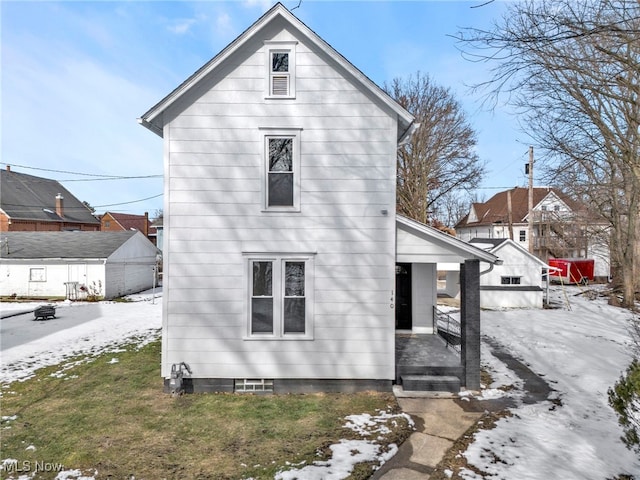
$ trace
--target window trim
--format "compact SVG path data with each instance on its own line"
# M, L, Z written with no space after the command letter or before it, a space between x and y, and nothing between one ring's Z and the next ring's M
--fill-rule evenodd
M522 277L520 276L516 276L510 275L512 276L506 275L508 276L501 276L501 285L519 285L523 284L521 283ZM517 279L517 282L514 282L515 279Z
M298 42L292 41L264 41L265 59L265 99L296 99L296 46ZM286 75L288 78L288 90L286 95L274 95L272 92L272 80L274 76L272 69L272 55L275 53L289 53L288 66L288 71ZM276 73L275 76L282 76L282 73Z
M262 167L261 172L262 190L262 212L301 212L300 200L301 155L300 148L301 143L300 139L302 128L261 127L259 128L262 138ZM269 140L274 138L291 138L293 141L292 147L293 151L292 165L293 185L293 205L269 205Z
M47 283L47 272L45 266L33 266L29 268L29 283ZM43 275L36 275L40 278L34 278L34 272L39 272Z
M245 299L245 320L246 324L244 340L313 340L314 318L314 253L244 253L246 286ZM285 270L287 262L303 262L305 266L305 285L304 289L305 307L305 333L284 333L284 308L285 298ZM272 288L273 308L273 333L252 333L252 311L251 307L253 295L253 262L268 262L272 262Z

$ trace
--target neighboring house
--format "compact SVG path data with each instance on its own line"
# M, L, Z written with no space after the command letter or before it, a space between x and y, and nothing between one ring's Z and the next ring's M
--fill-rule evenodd
M590 212L585 205L575 201L557 189L548 187L533 187L533 254L545 262L552 258L594 258L596 266L596 276L606 280L610 274L610 259L608 245L608 231L605 223ZM457 237L467 242L474 238L510 238L528 252L529 248L528 227L529 223L528 196L528 188L516 187L510 190L498 193L484 203L473 203L468 214L459 221L455 228Z
M155 236L151 235L151 223L149 220L147 211L142 215L128 214L112 212L106 212L100 217L101 227L101 231L123 231L136 230L142 232L155 246Z
M471 240L470 244L487 251L499 258L499 262L492 266L481 264L480 287L480 304L482 308L494 309L499 308L543 308L545 301L548 285L548 274L549 266L523 248L517 243L510 239L475 238ZM459 264L439 264L438 268L447 272L446 279L446 287L443 292L452 297L456 297L460 294L459 283Z
M413 117L282 5L277 4L226 48L141 117L139 123L165 139L164 244L162 375L167 386L173 365L185 362L190 366L193 391L238 391L264 388L279 392L380 389L389 390L396 377L395 360L396 308L396 269L415 264L412 284L401 278L405 304L425 303L400 317L401 330L429 331L433 321L426 295L435 303L435 252L451 252L452 257L469 262L468 278L476 278L479 260L494 261L495 256L395 214L396 148L413 131ZM479 387L479 348L471 357L463 385ZM470 316L479 316L479 309L469 305Z
M7 166L6 170L0 170L0 231L64 231L71 230L100 231L100 222L92 214L88 208L57 181L40 177L14 172Z
M110 299L151 288L154 284L157 248L138 231L118 232L76 232L3 232L0 236L0 296L12 296L36 298L65 297L80 300L90 294Z
M154 243L161 252L163 249L163 239L164 235L163 220L163 216L160 216L153 221L150 226L150 230L149 237L155 238Z

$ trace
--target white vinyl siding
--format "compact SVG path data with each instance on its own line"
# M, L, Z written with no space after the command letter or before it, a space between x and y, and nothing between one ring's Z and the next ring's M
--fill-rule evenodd
M395 287L395 175L397 120L383 104L377 105L356 82L345 79L323 52L317 51L287 32L267 29L263 38L296 43L295 100L265 99L266 50L275 46L251 41L178 107L164 113L169 120L163 131L167 158L165 181L165 217L164 260L169 272L163 284L164 322L163 376L167 377L172 363L186 362L193 368L193 378L257 378L394 379L394 312L389 300ZM313 257L313 272L305 265L305 308L313 308L312 327L306 326L305 337L298 341L287 336L255 339L249 333L249 260L290 259L305 255ZM266 209L265 198L265 136L293 133L299 140L299 185L296 211Z

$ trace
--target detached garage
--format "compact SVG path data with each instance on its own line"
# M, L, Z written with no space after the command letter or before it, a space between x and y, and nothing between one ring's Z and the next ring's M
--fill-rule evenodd
M69 232L3 232L0 236L0 296L10 296L40 298L60 297L83 300L89 293L107 300L153 287L158 250L143 234L137 231L109 232L95 232L73 231Z

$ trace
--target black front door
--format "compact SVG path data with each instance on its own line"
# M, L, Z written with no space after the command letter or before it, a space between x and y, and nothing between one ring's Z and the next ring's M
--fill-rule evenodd
M412 326L412 311L411 306L412 302L411 291L411 264L405 263L398 263L396 266L396 303L395 307L396 329L403 330L411 330Z

